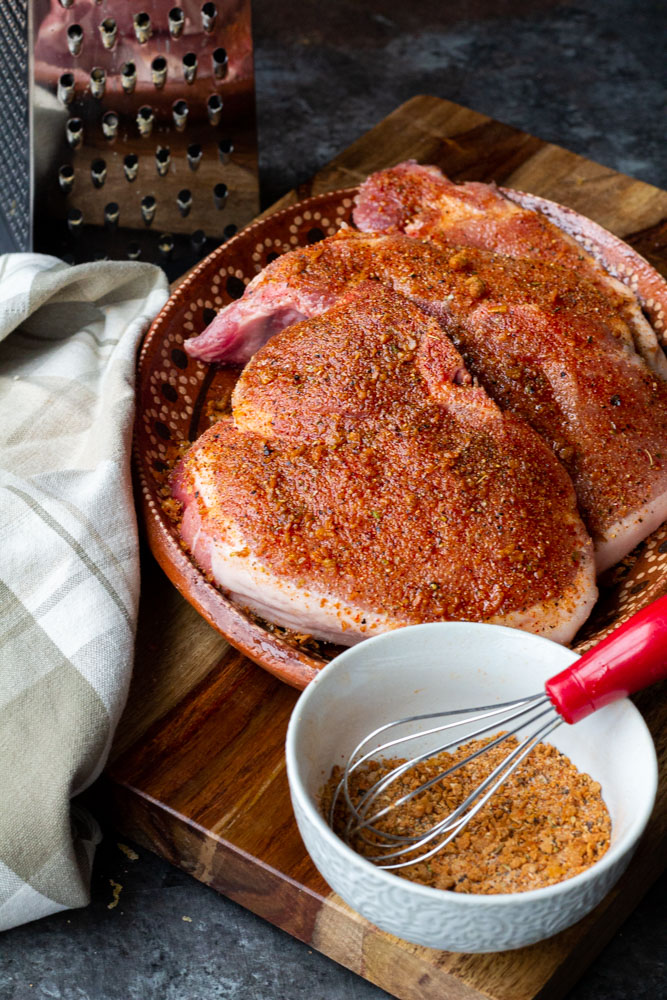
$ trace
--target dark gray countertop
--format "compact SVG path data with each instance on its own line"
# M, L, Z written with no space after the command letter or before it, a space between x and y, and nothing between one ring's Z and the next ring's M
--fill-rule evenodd
M400 103L419 93L430 93L464 104L659 186L667 187L665 148L664 3L626 0L568 4L549 0L473 0L455 5L438 0L330 0L254 1L257 87L264 206L310 175ZM132 861L117 845L122 839L109 827L95 864L92 905L84 910L66 912L5 934L0 940L0 1000L131 1000L156 996L163 1000L295 1000L314 997L324 1000L369 1000L387 995L140 848ZM667 877L662 877L570 995L570 1000L656 1000L667 995ZM114 908L112 881L123 886Z

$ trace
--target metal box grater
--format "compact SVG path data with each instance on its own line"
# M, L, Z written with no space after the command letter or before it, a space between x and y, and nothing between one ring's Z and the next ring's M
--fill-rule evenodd
M0 116L0 239L4 247L23 251L31 248L31 185L29 39L29 17L28 0L1 0L0 5Z
M258 213L258 186L250 0L181 0L180 5L153 0L0 0L0 235L6 248L51 253L73 262L97 259L143 259L161 264L174 278Z

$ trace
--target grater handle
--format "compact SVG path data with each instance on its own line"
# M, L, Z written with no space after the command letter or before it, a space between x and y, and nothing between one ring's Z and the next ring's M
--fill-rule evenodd
M573 664L547 682L545 688L552 702L567 723L574 723L610 703L667 678L667 595L664 595L636 614Z

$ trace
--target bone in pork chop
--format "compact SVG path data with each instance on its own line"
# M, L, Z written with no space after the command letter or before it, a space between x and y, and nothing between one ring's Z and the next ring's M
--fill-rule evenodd
M233 396L233 419L217 423L193 445L173 474L173 493L184 505L181 533L195 560L240 603L277 623L348 645L381 631L413 623L454 619L503 623L567 642L589 613L596 596L591 542L579 517L570 479L544 443L522 420L500 411L481 387L474 386L460 356L438 324L403 297L378 282L363 284L322 316L290 326L257 353L242 375Z
M571 474L584 520L593 537L599 571L617 562L667 517L667 386L648 369L624 335L628 328L618 312L619 299L612 290L604 296L596 286L559 265L524 259L515 259L472 248L453 249L399 235L382 237L347 230L314 246L286 254L264 270L247 289L245 296L219 314L206 332L187 345L195 355L203 342L207 357L243 356L246 330L253 349L275 331L285 317L320 315L351 287L372 277L388 283L437 319L463 355L467 367L499 405L525 418L544 438Z
M654 371L667 380L667 360L653 329L646 319L633 292L609 273L607 269L578 242L542 214L514 202L509 190L506 197L495 185L472 182L455 184L434 167L409 161L373 174L360 186L354 211L354 222L364 232L403 233L418 239L428 239L500 252L513 257L526 257L557 264L577 272L615 300L618 313L626 322L625 335ZM667 304L667 288L656 274L663 301ZM518 201L531 199L516 192ZM652 283L652 294L658 294L656 283Z

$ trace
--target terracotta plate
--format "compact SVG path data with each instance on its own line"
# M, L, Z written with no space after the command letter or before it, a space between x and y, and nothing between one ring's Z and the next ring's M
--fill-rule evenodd
M149 543L158 562L182 594L231 643L268 670L295 687L302 688L337 650L324 644L309 643L257 618L233 603L190 561L179 543L175 524L164 507L166 473L183 443L193 441L220 414L229 410L229 399L240 369L232 366L209 366L186 356L182 341L204 330L218 310L242 294L246 284L277 255L335 233L342 221L350 221L355 191L351 189L316 196L251 225L202 261L175 291L147 333L139 359L134 459L140 487L140 502ZM667 522L608 576L596 609L577 639L576 648L586 648L635 611L667 591ZM550 202L508 190L507 195L541 209L609 263L609 268L637 291L658 332L664 336L665 282L633 250L587 219Z

